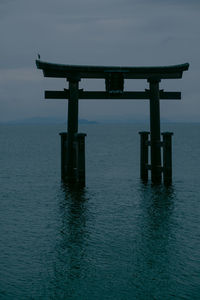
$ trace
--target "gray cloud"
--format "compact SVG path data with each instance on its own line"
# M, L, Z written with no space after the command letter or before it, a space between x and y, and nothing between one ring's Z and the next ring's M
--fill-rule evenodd
M46 102L42 101L43 91L46 87L54 89L63 89L67 82L43 79L41 72L36 69L34 61L39 51L43 60L61 63L80 64L115 65L163 65L183 63L189 61L191 65L189 72L185 73L182 80L161 82L165 89L183 90L183 101L179 103L163 104L164 109L162 113L164 117L170 118L170 115L191 119L199 118L197 97L200 73L199 50L200 43L199 38L199 1L170 0L166 1L148 0L106 0L99 1L89 0L58 0L30 1L20 0L18 1L5 1L0 3L0 11L1 17L0 21L1 47L0 52L1 56L0 65L0 120L4 120L16 118L24 118L31 116L41 115L61 116L66 108L66 103L58 101L53 101ZM100 118L106 115L112 117L119 116L123 117L145 113L148 109L147 104L135 101L115 104L114 111L112 103L84 101L81 105L80 116L87 118ZM81 85L91 89L98 88L103 88L103 84L99 81L81 82ZM134 90L146 88L147 82L133 81L126 85Z

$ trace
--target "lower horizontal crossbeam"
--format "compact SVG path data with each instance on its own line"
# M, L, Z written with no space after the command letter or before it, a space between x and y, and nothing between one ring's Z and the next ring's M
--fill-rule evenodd
M117 100L117 99L121 100L125 99L130 100L141 100L148 99L150 98L150 94L148 90L144 91L126 92L112 92L112 93L101 91L87 91L79 90L79 93L78 98L81 99L92 99L90 100L98 99L96 100L105 99L110 99ZM68 99L69 97L69 90L65 89L64 91L45 91L45 99ZM160 99L165 100L180 100L181 98L181 92L165 92L162 90L160 90L160 96L159 94Z

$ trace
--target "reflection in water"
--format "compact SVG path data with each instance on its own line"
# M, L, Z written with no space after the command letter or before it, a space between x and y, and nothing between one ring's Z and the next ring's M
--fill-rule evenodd
M165 291L169 291L168 298L170 294L170 271L169 269L171 264L173 265L172 261L173 257L172 251L174 242L173 229L173 207L175 195L173 187L165 188L167 187L159 186L141 185L140 191L141 199L141 222L139 248L137 252L137 263L139 270L139 281L140 287L138 290L138 298L146 296L149 299L164 299L162 292Z
M86 252L87 235L88 235L86 226L87 212L86 203L87 205L86 193L84 189L70 188L64 185L62 187L62 195L60 205L60 217L61 221L59 241L57 245L55 263L53 280L52 284L53 288L52 295L54 295L53 299L67 299L77 293L78 285L77 287L78 281L84 275L86 266L84 263Z
M62 197L59 196L60 201L59 214L59 234L56 249L54 264L54 273L52 277L51 288L49 292L53 299L82 299L83 295L89 295L89 290L94 292L102 289L103 293L111 293L115 294L112 284L117 288L118 284L114 282L106 280L107 276L106 270L109 270L115 280L119 280L119 286L125 279L127 291L129 286L137 299L168 299L173 296L174 289L172 287L174 283L172 268L175 257L176 245L174 230L175 221L173 216L174 210L175 193L173 187L167 188L161 186L153 187L149 185L141 185L139 191L139 201L138 214L134 215L137 221L137 227L136 238L133 245L134 252L130 253L127 246L130 241L127 239L124 245L123 234L118 236L117 246L119 247L120 259L116 268L112 267L116 257L116 248L113 250L108 241L108 247L105 247L106 243L103 236L100 244L92 244L92 246L95 251L104 245L100 252L100 256L98 256L98 251L91 257L91 243L89 233L91 230L89 222L91 211L88 211L87 192L83 190L70 189L63 185L61 189ZM129 270L123 278L123 272L125 264L127 260L127 254L129 263ZM107 290L99 285L105 283L111 287ZM109 258L105 265L104 254L106 250ZM91 281L91 272L93 272L95 284ZM111 232L115 228L109 227L110 232L115 236L116 232ZM96 276L94 270L97 268L100 277ZM102 262L101 266L96 263L98 259ZM127 236L132 236L131 232L127 231ZM113 274L114 270L118 270L119 274ZM97 226L101 226L100 222Z

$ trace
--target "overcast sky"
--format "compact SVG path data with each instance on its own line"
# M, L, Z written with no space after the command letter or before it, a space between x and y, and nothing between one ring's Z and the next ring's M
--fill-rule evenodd
M62 79L53 79L43 78L42 71L36 69L35 60L39 51L42 60L56 63L98 65L153 66L181 64L186 62L190 63L189 71L184 72L182 80L162 80L161 87L168 91L182 91L182 100L162 100L161 107L161 118L176 121L200 121L200 98L199 94L200 78L200 0L72 0L0 0L0 34L1 38L0 53L0 122L4 121L37 117L49 117L64 118L67 114L67 100L44 100L43 94L45 89L60 90L67 87L67 82ZM149 116L149 104L147 100L118 101L86 100L80 100L80 118L85 118L90 120L113 119L130 119L134 120ZM130 80L125 83L125 87L130 90L143 90L149 86L145 80ZM104 88L104 82L97 80L83 80L79 87L92 90Z

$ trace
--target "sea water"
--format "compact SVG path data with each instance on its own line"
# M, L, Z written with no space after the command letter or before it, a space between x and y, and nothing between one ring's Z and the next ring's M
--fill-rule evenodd
M144 185L139 178L140 143L138 131L148 130L148 125L142 124L101 124L81 125L79 132L87 133L86 142L86 188L82 190L71 189L62 184L60 177L60 139L59 132L65 131L65 125L0 125L0 294L0 299L86 299L114 299L118 300L135 299L200 299L200 124L164 124L161 131L173 131L173 183L171 187Z

